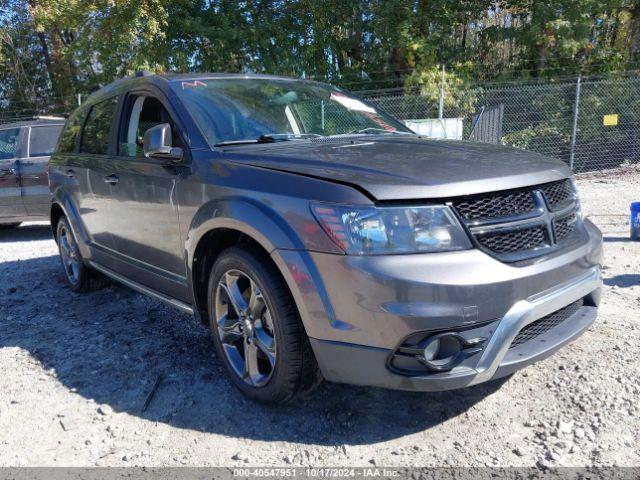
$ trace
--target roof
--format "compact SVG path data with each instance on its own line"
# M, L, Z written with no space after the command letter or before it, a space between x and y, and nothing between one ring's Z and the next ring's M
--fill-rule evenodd
M217 79L250 79L283 80L312 82L305 79L265 74L243 73L205 72L155 74L147 72L138 72L137 74L125 77L103 87L92 94L88 100L109 95L127 86L131 86L147 84L153 84L157 85L162 84L167 85L172 82L183 81L208 80Z
M180 80L185 81L192 80L215 79L231 79L235 78L240 79L260 79L283 80L305 80L300 78L289 77L267 74L245 73L235 73L213 72L205 72L203 73L172 73L157 75L159 77L165 78L169 81L175 81Z

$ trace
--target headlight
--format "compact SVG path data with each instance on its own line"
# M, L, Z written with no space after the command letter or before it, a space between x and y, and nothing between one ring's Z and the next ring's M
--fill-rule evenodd
M438 252L470 249L472 244L451 210L445 206L401 207L372 207L338 206L322 204L313 204L312 210L320 224L334 242L348 254L359 255L392 254Z

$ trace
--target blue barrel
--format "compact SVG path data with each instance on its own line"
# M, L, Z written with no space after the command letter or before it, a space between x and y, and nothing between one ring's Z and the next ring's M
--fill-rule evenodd
M631 211L631 219L630 223L631 227L631 240L640 241L640 202L633 202L630 207Z

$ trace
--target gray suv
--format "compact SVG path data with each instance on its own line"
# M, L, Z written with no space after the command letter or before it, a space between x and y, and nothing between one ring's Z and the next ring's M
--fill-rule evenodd
M0 125L0 229L13 228L25 221L40 220L49 220L51 201L46 170L50 156L56 145L60 133L65 122L63 118L49 117L41 117L33 120Z
M324 84L281 77L213 74L193 76L139 74L99 90L69 118L50 164L51 222L70 289L87 292L97 271L199 318L210 326L215 348L233 383L250 398L265 402L286 402L310 390L322 380L418 391L454 389L502 377L549 355L578 336L594 321L600 296L602 236L596 227L583 217L569 169L562 163L536 154L495 145L424 139L379 109L346 92Z

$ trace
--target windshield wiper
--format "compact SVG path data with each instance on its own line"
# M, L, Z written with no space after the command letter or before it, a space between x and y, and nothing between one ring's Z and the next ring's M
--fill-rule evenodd
M276 134L264 134L259 137L259 139L264 139L266 140L271 139L274 141L282 141L300 139L315 138L320 137L323 135L312 133L301 133L297 134L293 133L278 133Z
M247 144L251 144L274 143L280 141L285 141L301 139L321 137L322 135L310 133L299 134L289 133L274 133L272 134L263 134L254 139L245 139L224 141L216 143L214 146L238 145Z
M377 134L381 133L388 134L407 134L412 135L412 132L407 132L396 130L392 131L381 128L373 127L366 128L355 130L348 132L348 134Z

